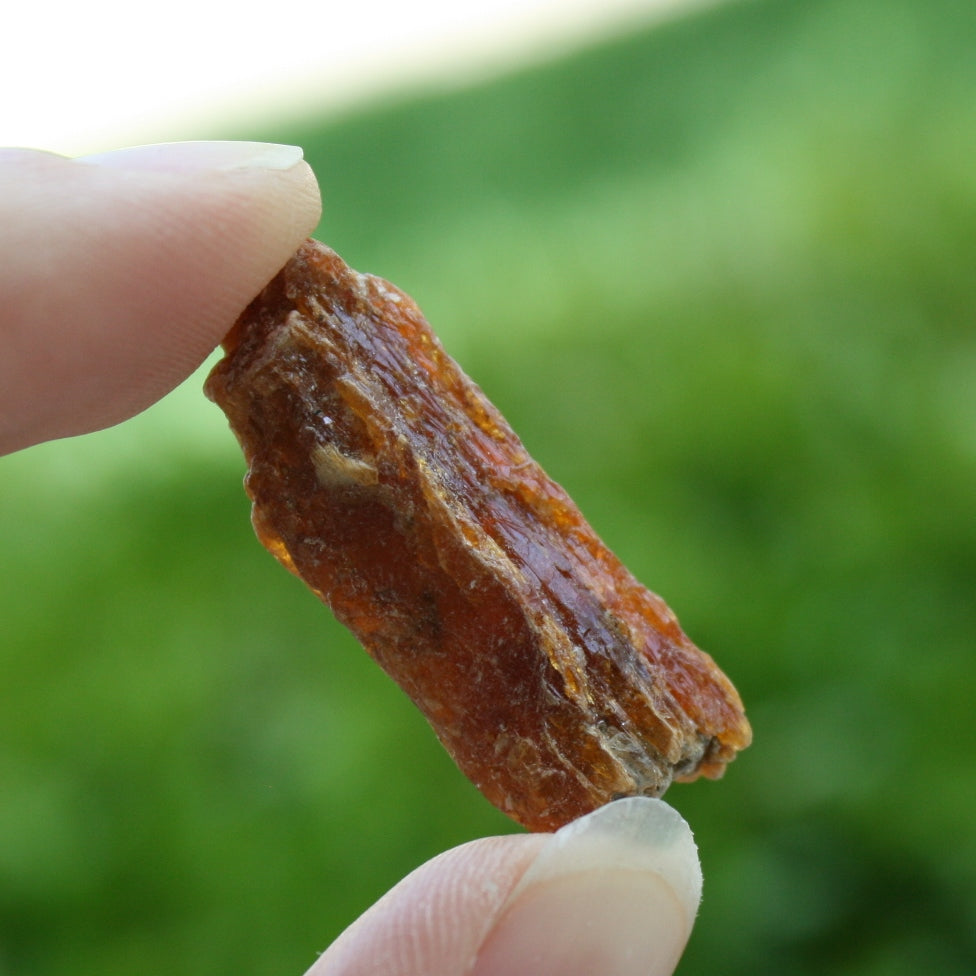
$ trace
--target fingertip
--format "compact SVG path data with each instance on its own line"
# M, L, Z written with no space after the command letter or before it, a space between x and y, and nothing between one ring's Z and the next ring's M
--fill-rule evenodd
M6 298L0 328L5 353L0 359L0 454L38 441L108 427L144 409L187 377L222 338L240 312L318 224L322 206L315 176L296 148L226 143L141 148L81 161L24 149L0 152L0 289Z
M688 940L700 900L701 872L691 830L678 813L661 800L635 796L614 802L565 826L550 838L515 886L483 944L469 976L585 976L598 971L603 976L667 976L672 973Z
M309 971L308 976L371 976L376 973L395 973L399 976L588 976L665 976L673 972L689 936L700 896L701 878L696 848L687 824L668 804L644 797L614 802L554 833L488 838L449 851L417 869L346 930Z

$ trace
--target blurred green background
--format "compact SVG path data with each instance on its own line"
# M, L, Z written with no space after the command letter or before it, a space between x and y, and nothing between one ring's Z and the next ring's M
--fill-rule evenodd
M706 879L701 914L680 974L959 974L976 972L976 791L972 761L976 550L976 8L968 0L758 0L710 10L479 86L418 94L330 119L223 135L301 143L323 186L326 212L318 234L357 268L385 275L416 297L447 345L629 566L676 609L686 629L738 683L755 728L755 743L719 782L674 787L667 797L696 828ZM410 869L446 846L514 828L455 771L421 718L320 605L258 546L249 528L240 455L219 411L203 399L199 375L154 409L116 430L33 449L0 462L0 974L300 973L350 920Z

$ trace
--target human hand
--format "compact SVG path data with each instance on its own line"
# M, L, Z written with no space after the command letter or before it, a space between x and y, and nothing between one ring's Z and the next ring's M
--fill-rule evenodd
M29 150L0 150L0 455L45 440L93 431L123 421L155 402L190 374L223 337L247 303L279 269L318 223L321 203L314 177L298 149L241 142L144 147L77 161ZM701 877L694 845L685 822L662 801L636 798L615 802L553 834L484 838L445 853L414 871L350 927L314 964L309 976L663 976L672 972L688 937L698 905Z
M306 976L667 976L674 971L691 929L700 899L701 875L696 850L688 825L664 801L636 797L615 801L551 834L516 835L478 840L446 852L418 868L354 922L319 959Z
M42 441L109 427L145 409L187 377L221 340L245 306L316 227L321 208L316 180L298 148L248 143L186 143L160 147L144 147L75 160L31 150L0 149L0 339L0 455Z

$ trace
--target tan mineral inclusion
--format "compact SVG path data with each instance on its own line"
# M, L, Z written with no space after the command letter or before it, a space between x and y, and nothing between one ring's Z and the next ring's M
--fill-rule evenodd
M223 408L246 456L254 527L264 545L319 596L420 708L453 758L490 801L531 830L552 830L616 797L638 794L660 796L674 779L716 778L752 737L738 693L710 657L692 644L663 600L643 587L597 537L566 493L533 461L501 415L444 351L413 300L382 279L352 271L328 247L308 240L244 313L224 342L226 355L209 376L206 393Z

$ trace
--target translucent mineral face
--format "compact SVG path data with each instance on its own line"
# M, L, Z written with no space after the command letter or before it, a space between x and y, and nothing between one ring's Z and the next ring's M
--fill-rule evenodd
M224 342L226 355L207 380L207 393L225 412L246 456L255 530L266 547L319 596L420 708L455 761L491 802L531 830L552 830L614 798L637 794L660 796L674 779L716 778L752 736L738 693L710 657L692 644L665 603L639 583L598 538L566 493L533 461L501 415L443 349L413 301L386 281L352 271L329 248L309 240L249 307Z

